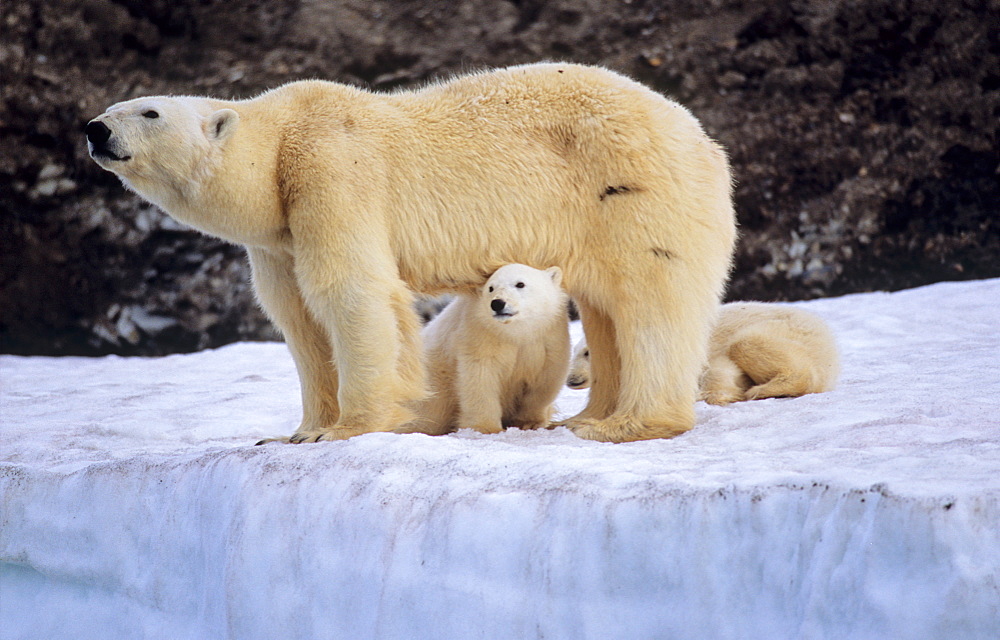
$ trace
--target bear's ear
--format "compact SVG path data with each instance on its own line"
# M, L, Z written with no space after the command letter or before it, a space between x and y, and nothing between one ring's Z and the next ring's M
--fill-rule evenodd
M239 120L239 115L233 109L220 109L211 114L207 119L204 124L206 136L210 139L221 142L228 138L236 130Z
M545 270L550 276L553 282L556 286L560 286L562 279L562 270L557 266L553 266Z

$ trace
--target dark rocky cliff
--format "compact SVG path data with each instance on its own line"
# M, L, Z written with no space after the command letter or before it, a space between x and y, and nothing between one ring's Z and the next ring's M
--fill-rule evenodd
M0 339L5 353L153 354L217 346L233 340L275 337L253 300L242 250L187 230L135 197L88 159L81 130L86 121L114 102L141 95L177 92L244 98L292 79L315 76L380 89L409 86L465 70L547 59L602 64L635 77L687 105L730 152L737 181L736 200L742 232L729 298L794 299L1000 275L1000 153L1000 1L862 0L503 1L141 0L47 0L43 2L4 2L0 8L0 134Z

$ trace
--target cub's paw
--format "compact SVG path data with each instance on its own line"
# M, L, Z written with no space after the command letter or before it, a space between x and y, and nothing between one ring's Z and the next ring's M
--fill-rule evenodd
M732 403L744 400L744 396L722 391L713 391L715 392L705 393L702 398L706 403L719 406L725 406Z
M482 423L478 424L474 424L467 427L480 433L487 434L494 434L501 433L503 429L502 425L498 423L497 424L487 423Z
M541 420L527 421L512 424L511 426L523 430L534 430L555 428L556 425L551 424L549 420L545 419L539 419Z

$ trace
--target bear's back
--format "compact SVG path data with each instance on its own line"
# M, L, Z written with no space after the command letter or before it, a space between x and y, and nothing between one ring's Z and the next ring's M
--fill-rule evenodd
M626 77L602 68L568 64L543 63L512 67L464 76L416 90L388 94L385 99L408 115L422 129L447 139L481 140L496 147L497 153L503 153L504 144L529 140L549 148L572 164L604 164L608 153L640 157L646 162L666 146L673 146L685 138L691 144L706 140L700 124L684 107Z

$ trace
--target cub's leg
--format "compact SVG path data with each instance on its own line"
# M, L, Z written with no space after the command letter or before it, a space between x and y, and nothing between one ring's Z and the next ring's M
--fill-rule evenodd
M299 376L303 410L302 423L291 438L295 439L304 434L319 433L335 424L339 416L338 399L338 377L329 340L307 309L295 281L292 259L288 254L271 252L255 248L247 248L257 298L267 314L283 334L293 358Z
M748 332L740 337L729 349L730 358L746 373L754 384L745 391L745 400L751 400L775 397L796 397L812 392L812 377L808 366L809 354L803 352L801 346L792 342L775 345L774 338L765 333Z
M553 411L553 404L560 390L565 376L561 376L558 380L539 381L530 385L520 401L518 408L512 417L508 426L513 426L522 429L536 429L549 427Z
M418 416L411 422L406 425L395 430L396 433L423 433L429 435L443 435L450 432L454 429L458 408L455 390L450 376L440 375L435 376L432 370L432 392L420 406L417 412Z
M464 358L459 358L455 385L457 392L459 408L457 423L457 428L470 428L483 433L499 433L503 430L502 419L503 410L501 400L499 375L495 363L475 361Z
M723 355L710 359L708 366L701 379L700 388L700 398L709 404L724 405L744 400L746 390L752 383L746 375L731 359Z
M549 427L553 411L553 406L551 402L546 404L543 399L539 398L534 394L530 393L524 398L525 406L517 411L507 426L515 427L524 430L544 429Z
M570 343L568 325L564 320L559 330L545 337L545 355L541 370L528 385L512 424L523 429L549 428L555 402L569 373Z

